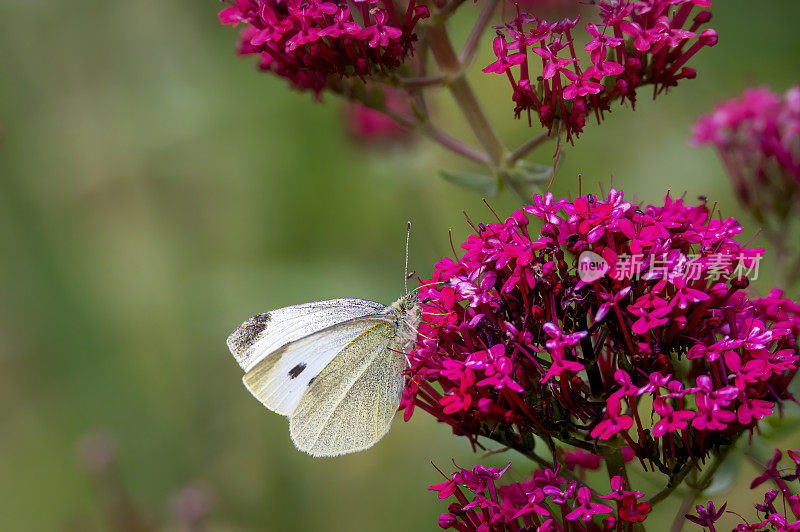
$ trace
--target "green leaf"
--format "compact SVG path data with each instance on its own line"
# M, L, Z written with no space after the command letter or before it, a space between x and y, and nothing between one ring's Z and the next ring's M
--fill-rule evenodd
M495 196L502 184L497 177L473 172L463 172L459 171L453 172L445 170L441 170L440 175L447 181L453 184L466 189L479 192L486 195Z
M547 166L522 160L517 163L514 169L509 171L509 177L522 184L542 184L546 183L551 179L553 172L553 165Z
M517 187L525 189L532 194L538 193L552 180L554 169L553 165L543 165L523 160L519 160L513 169L509 170L505 173L504 178L509 181L514 183ZM560 164L562 157L560 157L556 167Z

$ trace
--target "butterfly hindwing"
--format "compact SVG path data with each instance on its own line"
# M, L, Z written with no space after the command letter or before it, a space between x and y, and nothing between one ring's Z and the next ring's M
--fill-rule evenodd
M365 331L387 320L383 315L351 319L337 323L284 345L265 356L244 375L243 381L248 390L268 408L280 414L288 416L292 415L297 405L315 379L333 359Z
M249 371L268 355L284 345L346 320L379 313L386 309L386 305L362 299L335 299L290 306L259 314L246 321L228 337L227 342L229 349L245 372Z
M295 445L301 450L315 456L333 456L358 451L370 447L385 435L389 429L400 403L404 382L403 374L406 364L405 354L396 350L402 346L397 345L398 324L392 320L374 324L343 349L324 369L311 384L301 398L290 418L290 432Z

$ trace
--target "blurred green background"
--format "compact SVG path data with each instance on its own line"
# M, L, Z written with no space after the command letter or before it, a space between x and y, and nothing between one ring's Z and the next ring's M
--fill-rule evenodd
M451 457L464 466L515 460L522 475L530 466L522 459L505 454L484 459L420 411L409 424L398 420L389 435L370 451L331 460L313 459L293 449L284 419L263 409L241 386L241 371L225 348L225 337L245 318L271 308L323 298L358 297L391 303L401 294L406 219L413 221L410 267L427 276L438 258L449 253L448 228L457 244L467 235L462 208L476 221L493 218L476 194L457 189L436 176L439 168L470 168L425 140L393 149L372 150L351 141L342 126L342 102L329 96L322 105L234 55L235 32L217 23L219 3L176 0L121 2L94 0L0 2L0 251L0 530L102 530L110 526L105 515L113 483L154 523L175 523L174 495L187 485L205 485L213 497L208 524L219 530L433 530L444 507L426 487L440 478L429 461L449 470ZM636 112L617 107L602 126L590 125L574 147L567 147L554 191L576 192L579 172L585 189L610 180L640 201L658 202L666 190L717 199L724 215L740 215L714 152L687 146L690 124L716 100L737 95L746 86L765 84L782 91L798 81L800 3L793 0L762 2L723 0L713 10L720 43L691 61L699 76L652 103L644 90ZM510 146L539 131L512 119L510 91L502 76L475 75L477 89ZM76 456L78 441L99 429L116 441L115 481L97 479ZM437 120L447 127L458 127L453 106L437 99ZM455 35L464 35L478 8L466 3L456 20ZM501 216L520 205L509 193L490 200ZM765 292L770 285L767 261L755 289ZM531 157L548 164L553 146L547 145ZM746 239L758 229L745 215ZM488 40L477 64L489 63Z

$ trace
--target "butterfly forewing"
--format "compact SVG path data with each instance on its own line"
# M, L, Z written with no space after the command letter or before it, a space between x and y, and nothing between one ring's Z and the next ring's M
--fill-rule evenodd
M292 415L301 398L325 367L359 336L376 325L384 322L387 318L382 315L374 315L370 317L358 318L338 323L280 347L261 360L244 376L243 381L248 390L268 408L280 414L288 416Z
M404 383L403 372L406 366L405 356L399 349L397 338L398 326L395 321L375 324L347 346L332 360L311 384L300 400L290 419L290 430L293 441L298 448L314 456L333 456L358 451L370 447L385 435L389 429L400 402Z
M246 321L229 336L227 342L229 349L245 372L249 371L266 356L284 345L346 320L379 313L387 308L383 304L361 299L335 299L290 306L259 314Z

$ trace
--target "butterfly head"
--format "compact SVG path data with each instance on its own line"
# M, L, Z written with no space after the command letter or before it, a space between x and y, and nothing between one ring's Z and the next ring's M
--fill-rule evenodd
M402 312L407 312L411 310L419 305L419 296L417 291L413 291L408 293L397 301L398 310Z
M404 351L412 347L417 335L417 327L420 321L419 297L417 292L414 291L407 294L398 300L389 307L389 312L394 315L398 327L397 336L403 346Z

